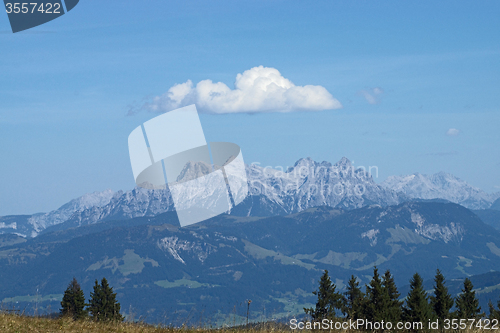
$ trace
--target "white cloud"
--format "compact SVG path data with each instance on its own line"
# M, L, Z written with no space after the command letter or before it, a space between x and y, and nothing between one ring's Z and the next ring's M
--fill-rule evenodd
M451 136L458 136L460 134L460 130L459 130L455 128L451 128L447 130L446 135Z
M153 98L141 106L129 109L129 115L144 110L155 112L164 112L195 103L200 112L219 114L226 113L288 112L295 111L313 111L343 108L341 103L330 94L324 87L311 85L299 86L294 85L291 81L283 77L277 69L260 66L250 69L236 76L234 89L229 88L226 84L219 82L215 83L210 80L203 80L194 85L190 79L184 83L175 85L162 95Z
M385 91L381 88L377 87L375 88L374 88L366 90L361 90L359 93L366 99L369 104L377 104L380 102L380 98L379 96Z

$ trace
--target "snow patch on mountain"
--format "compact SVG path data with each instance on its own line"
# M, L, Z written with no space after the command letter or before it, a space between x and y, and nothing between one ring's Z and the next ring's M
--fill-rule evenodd
M17 228L17 223L15 222L13 222L9 224L3 223L5 222L0 222L0 229L12 229L16 230Z
M415 232L420 235L427 238L434 240L442 239L447 244L450 240L455 239L461 241L465 232L463 226L457 223L451 222L447 225L443 226L435 224L426 223L426 220L419 214L411 211L411 221L416 224Z
M175 236L167 237L158 240L157 245L160 249L169 253L175 259L184 264L186 263L179 253L180 251L191 252L195 255L198 260L202 263L207 259L208 255L212 253L217 252L217 248L208 243L192 242L186 240L182 240Z
M166 237L158 241L158 247L161 249L166 251L172 255L175 260L177 260L182 263L185 264L185 262L182 258L178 253L178 250L182 249L186 249L188 245L186 241L181 241L178 245L179 238L174 236L172 237Z
M379 234L380 230L378 229L371 229L361 234L361 237L364 238L368 238L372 247L376 245L377 243L377 234Z

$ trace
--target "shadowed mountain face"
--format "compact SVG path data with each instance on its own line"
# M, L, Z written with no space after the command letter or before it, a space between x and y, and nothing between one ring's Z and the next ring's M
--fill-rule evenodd
M488 272L500 268L500 233L480 220L475 214L457 204L433 202L408 202L397 206L384 207L377 205L346 211L325 206L313 208L287 216L261 217L241 217L224 215L184 228L179 228L175 213L169 212L153 217L142 217L118 221L107 221L44 234L29 240L11 235L1 235L0 240L0 299L7 305L32 306L37 289L42 298L38 302L38 308L43 310L49 305L58 310L58 299L73 276L77 278L88 295L95 279L106 277L114 287L125 313L131 309L151 322L161 322L166 318L183 320L190 316L200 318L201 313L214 322L232 321L233 314L246 316L245 300L252 299L251 318L257 319L262 316L283 316L302 312L302 308L314 302L313 291L323 270L328 269L333 281L342 289L352 273L368 284L374 264L382 271L390 269L400 287L405 285L416 270L426 279L431 279L438 267L448 279ZM492 286L499 284L500 280L493 277L485 284Z
M485 223L493 227L498 230L500 230L500 210L491 209L487 209L485 210L474 210L473 212Z
M500 211L500 198L499 198L491 205L490 209L496 210Z

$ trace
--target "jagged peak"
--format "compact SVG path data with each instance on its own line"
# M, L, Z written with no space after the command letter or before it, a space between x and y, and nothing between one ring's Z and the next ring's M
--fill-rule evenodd
M343 157L333 166L338 167L352 167L352 163L347 157Z
M436 177L452 179L459 179L458 177L450 173L442 171L436 173L432 176Z
M316 162L309 157L305 157L307 158L301 158L295 162L295 164L287 169L286 172L289 173L298 168L304 167L308 168L317 164L317 162Z
M312 164L313 164L317 163L309 157L305 157L307 158L301 158L295 162L294 167L302 166L306 165L308 166Z
M212 165L203 161L188 161L185 165L182 170L177 177L176 182L183 182L195 179L209 174L212 170Z
M331 167L332 165L330 162L324 161L320 163L315 161L309 157L305 157L307 158L302 158L296 161L293 167L289 168L289 170L292 169L303 166L316 166L320 165L322 166ZM342 157L338 162L333 165L335 167L339 167L343 168L348 167L353 167L352 162L346 157Z

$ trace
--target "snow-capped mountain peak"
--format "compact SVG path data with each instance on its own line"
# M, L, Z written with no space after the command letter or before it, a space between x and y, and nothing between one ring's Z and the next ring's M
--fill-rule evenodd
M212 172L212 166L209 164L201 161L197 162L189 161L183 168L176 180L176 182L184 182L198 178L206 175Z
M333 166L340 168L349 168L353 167L352 162L346 157L342 157L340 161L339 161Z
M31 237L35 237L39 232L47 228L47 227L61 223L69 219L76 211L81 211L95 207L102 207L108 204L115 196L119 197L124 192L120 191L116 193L108 188L107 190L100 192L87 193L80 197L72 200L62 206L58 209L44 214L35 214L28 219L28 223L32 226Z
M463 180L451 174L444 172L439 172L432 175L426 175L418 173L404 176L389 176L386 180L380 184L386 188L401 192L411 198L426 199L443 199L460 204L471 209L482 209L489 208L493 200L493 195L487 193L469 184Z

